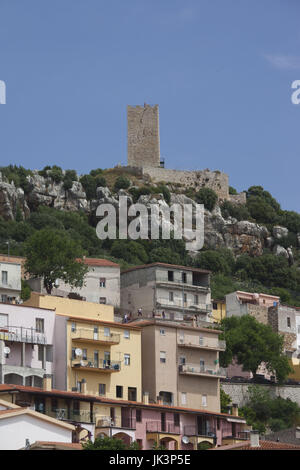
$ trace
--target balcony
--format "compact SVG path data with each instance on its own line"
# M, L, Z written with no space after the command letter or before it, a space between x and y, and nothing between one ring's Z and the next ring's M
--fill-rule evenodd
M77 410L69 411L68 413L68 409L58 408L60 409L52 410L46 410L46 415L55 418L59 420L78 423L95 423L95 414L90 412L89 410Z
M28 328L17 326L9 326L5 327L0 327L0 340L12 342L17 342L35 344L41 344L43 345L47 344L45 335L37 330L32 328Z
M179 365L179 373L185 375L200 376L216 378L222 378L226 377L226 369L222 368L214 369L208 368L201 366L190 364L183 364Z
M225 351L226 347L226 342L221 340L218 340L213 343L212 343L208 341L204 338L202 342L200 340L197 344L195 341L195 338L178 338L178 346L181 347L187 348L202 349L208 350Z
M112 418L108 416L101 416L97 418L96 428L113 428L126 429L130 429L135 430L136 428L136 419L128 417L118 417Z
M100 359L96 361L90 358L82 359L77 358L72 360L72 367L82 370L87 370L93 372L99 372L110 373L117 372L121 370L121 361L115 361Z
M120 340L120 334L112 334L106 335L102 332L96 332L92 329L76 329L76 331L73 331L71 335L73 341L80 342L88 343L92 343L108 345L114 345L119 344Z
M169 422L163 423L160 421L150 421L146 423L146 432L149 433L161 433L176 434L180 434L180 426Z
M188 426L184 426L184 435L191 437L191 436L200 437L205 437L214 438L216 435L216 430L212 428L208 427L199 428L198 426L194 425L186 425Z
M178 310L183 311L188 311L189 313L193 313L195 314L200 313L207 314L211 312L212 308L211 309L211 304L194 304L191 302L184 302L180 299L175 299L172 301L165 299L159 298L156 302L156 308L162 308Z

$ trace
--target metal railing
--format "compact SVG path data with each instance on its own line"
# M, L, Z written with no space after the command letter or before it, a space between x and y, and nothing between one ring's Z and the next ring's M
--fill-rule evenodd
M202 341L195 342L195 336L194 338L190 337L186 337L182 338L178 337L178 345L194 347L201 348L201 347L205 348L221 350L225 350L226 348L226 342L223 340L217 340L211 343L209 342L205 339Z
M40 332L33 328L22 327L18 326L8 326L6 327L0 327L0 340L16 342L22 342L34 344L46 344L46 339L45 334Z
M208 312L212 311L211 304L196 304L191 301L189 302L186 301L184 302L180 299L177 298L172 301L165 299L161 298L157 300L157 304L159 307L172 308L182 308L192 310L196 313L199 311L200 312Z
M208 368L204 366L200 366L191 364L180 364L179 367L179 372L183 373L187 373L204 374L208 376L217 376L226 377L226 369L222 368L214 369Z
M136 429L136 419L128 417L118 417L112 418L108 416L99 416L101 417L97 417L96 427L110 427L121 428L132 429Z
M49 409L47 409L45 414L48 416L64 421L69 421L83 423L94 423L95 421L95 414L90 412L89 410L76 410L70 411L69 412L67 408L59 408L55 410Z
M120 370L121 368L121 362L119 361L114 361L103 359L96 360L91 358L84 358L86 359L78 358L73 358L72 361L72 367L78 367L91 368L105 370Z
M212 427L202 428L195 425L188 425L184 426L184 435L191 436L196 436L215 437L216 435L216 429L215 429Z
M97 341L106 343L110 343L110 342L118 344L120 341L120 334L116 334L112 333L113 334L105 335L103 331L96 332L95 333L93 329L87 329L81 328L83 329L77 329L74 331L72 331L72 339L74 340L79 339L83 339Z
M161 433L180 434L180 426L173 423L167 422L163 423L160 421L150 421L146 423L146 432L153 433L159 432Z

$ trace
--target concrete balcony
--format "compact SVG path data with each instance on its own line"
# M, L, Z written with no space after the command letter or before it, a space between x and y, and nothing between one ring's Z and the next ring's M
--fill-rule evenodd
M148 421L146 424L146 433L153 433L174 434L180 434L180 426L173 423L167 422L163 423L160 421Z
M120 334L113 334L105 335L104 332L100 332L96 333L93 329L77 329L71 333L72 340L77 342L90 343L108 345L115 345L119 344L120 340Z
M74 411L76 410L71 411L66 408L59 408L55 410L50 409L46 409L45 414L48 416L55 418L59 420L66 421L74 423L91 423L91 424L95 423L95 414L90 412L89 410L82 410Z
M97 416L96 423L96 427L99 428L111 428L126 429L130 429L135 430L136 428L136 419L128 417L115 417L113 420L111 417L107 416Z
M187 425L185 426L184 427L184 435L188 436L189 437L195 436L196 437L207 437L212 438L216 437L216 429L214 429L209 427L205 428L205 427L202 428L195 425Z
M45 334L42 333L32 328L28 328L17 326L9 326L5 327L0 327L0 340L11 342L15 342L35 344L40 344L44 345L47 344Z
M225 351L226 347L226 342L221 340L218 341L218 340L213 343L208 341L204 338L202 342L200 340L197 344L194 338L188 339L190 338L187 338L181 339L179 337L177 343L179 347L197 349L211 350L220 351Z
M178 299L174 299L174 301L170 301L166 299L160 298L158 298L156 302L156 308L161 308L177 310L183 311L187 313L187 312L191 314L207 314L211 312L212 308L211 309L211 304L194 304L187 302L182 302L182 300Z
M196 376L200 376L210 378L222 378L226 377L226 369L222 368L214 369L215 368L204 367L196 365L190 364L183 364L179 365L179 373L185 375Z
M108 373L119 372L121 369L121 361L115 361L100 359L96 361L90 358L82 359L76 358L78 359L72 359L72 368L93 372L101 372Z
M183 288L186 292L203 293L207 294L206 293L210 292L210 287L204 285L196 284L183 283L178 281L169 281L165 279L158 279L160 278L156 279L156 283L157 287L164 287L170 289L178 289L183 290Z

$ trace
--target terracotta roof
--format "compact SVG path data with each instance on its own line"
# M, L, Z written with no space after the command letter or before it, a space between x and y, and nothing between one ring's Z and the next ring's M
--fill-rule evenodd
M111 261L106 259L96 258L83 258L84 264L91 266L116 267L120 267L120 265ZM76 260L82 262L82 259L79 258Z
M122 271L121 274L125 273L139 269L143 269L151 267L158 266L169 268L180 269L182 270L193 271L206 274L210 274L212 272L211 271L198 268L196 268L185 266L169 264L165 263L155 262L155 263L140 265L130 268L127 269Z
M137 330L141 330L141 328L134 324L129 323L125 323L113 322L103 320L95 319L91 317L85 317L73 316L69 314L58 313L57 316L67 317L72 320L76 320L88 323L94 323L106 325L113 327L119 328L132 329Z
M41 441L37 441L30 445L30 450L34 449L59 450L83 450L82 445L79 443L71 443L61 442Z
M296 445L278 442L266 441L260 440L259 445L260 443L259 447L251 447L250 441L243 441L245 442L235 444L222 446L210 449L211 450L300 450L300 445Z
M234 416L226 413L222 413L199 409L194 409L182 407L177 407L169 405L164 405L156 403L144 404L146 403L126 400L120 400L101 397L93 395L87 395L77 392L72 392L54 389L47 391L37 387L24 386L12 384L0 384L0 392L12 392L16 391L41 394L51 396L62 396L72 398L79 400L91 401L99 403L107 403L117 405L123 405L147 408L161 409L180 412L181 411L185 413L199 413L212 416L218 416L226 418L231 418ZM244 422L244 418L236 416L233 418Z

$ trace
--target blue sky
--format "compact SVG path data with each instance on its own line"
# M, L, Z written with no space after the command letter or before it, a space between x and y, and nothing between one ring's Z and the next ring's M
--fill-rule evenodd
M291 83L300 78L300 0L34 0L0 0L0 79L5 81L7 89L7 104L0 106L0 165L15 164L39 169L48 164L58 164L65 169L73 168L82 174L98 167L108 168L120 163L126 164L127 143L126 106L146 103L159 104L161 149L168 168L222 170L229 175L230 184L241 191L252 185L261 185L276 197L284 209L299 211L300 136L300 106L291 103Z

